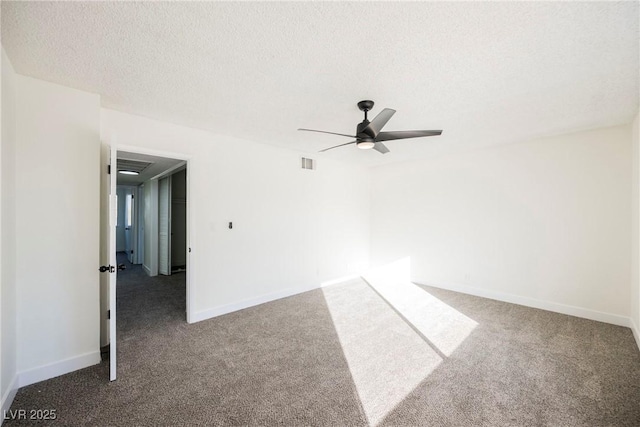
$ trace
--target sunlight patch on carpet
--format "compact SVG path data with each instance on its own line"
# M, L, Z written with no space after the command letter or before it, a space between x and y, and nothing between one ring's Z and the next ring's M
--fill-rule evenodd
M354 383L361 403L370 425L376 425L441 363L442 358L361 279L354 279L347 282L326 287L322 289Z
M350 278L341 283L323 284L322 290L354 382L361 403L370 425L377 425L424 380L469 336L478 323L436 298L420 287L410 282L410 259L405 258L368 272L361 278Z
M387 302L434 346L448 358L456 349L471 333L476 327L478 323L435 297L422 288L410 282L410 258L407 257L372 270L363 276L363 277L380 295Z

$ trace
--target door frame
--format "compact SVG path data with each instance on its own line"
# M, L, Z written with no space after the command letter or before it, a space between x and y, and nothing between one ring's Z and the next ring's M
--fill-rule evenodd
M194 210L191 195L191 164L192 156L182 153L157 150L136 146L115 143L116 151L124 151L139 154L143 154L179 160L184 161L179 164L160 174L151 178L151 180L157 179L172 173L179 168L186 166L186 187L187 196L186 207L187 211L186 218L186 234L187 238L186 261L186 323L192 323L195 321L194 284L193 276L194 262L191 256L194 245L194 238L195 234L193 224ZM145 209L149 208L145 205Z

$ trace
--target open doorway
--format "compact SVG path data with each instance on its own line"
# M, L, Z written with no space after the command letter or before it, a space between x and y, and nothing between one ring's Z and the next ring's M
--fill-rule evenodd
M117 317L112 315L113 330L117 330L117 339L110 338L117 347L119 360L136 357L141 337L148 337L150 329L167 322L187 323L189 316L188 292L189 288L188 237L188 160L131 151L118 150L111 168L115 176L111 194L115 194L114 220L114 239L118 269L115 288L115 301ZM105 320L101 328L101 346L110 345L109 322Z
M140 264L148 276L170 275L174 272L186 272L187 249L187 162L184 160L123 151L117 151L117 202L116 243L117 251L126 255L128 261L133 264Z

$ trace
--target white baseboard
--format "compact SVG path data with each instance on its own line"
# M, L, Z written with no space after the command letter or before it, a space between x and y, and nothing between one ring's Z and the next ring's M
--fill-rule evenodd
M49 364L25 371L19 372L19 387L24 387L42 381L72 372L81 369L100 363L101 359L99 350L98 350Z
M639 325L638 325L634 322L633 318L630 318L630 327L632 331L637 345L640 351L640 330Z
M307 287L290 288L238 302L196 312L190 322L193 323L219 316L233 312L262 304L283 298L310 291L319 288L319 285L305 286Z
M13 378L7 390L2 397L2 401L1 408L2 412L2 417L0 417L0 424L1 426L4 419L4 414L6 414L9 410L15 397L18 390L18 375L16 374Z
M630 318L618 315L564 304L521 296L490 290L460 284L443 282L437 283L431 283L427 281L415 280L411 281L415 283L454 291L495 300L511 303L554 312L588 319L616 325L620 326L631 327L631 322Z

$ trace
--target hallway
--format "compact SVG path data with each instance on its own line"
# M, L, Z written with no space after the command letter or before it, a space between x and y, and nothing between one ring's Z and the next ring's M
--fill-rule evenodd
M161 275L150 277L144 272L141 265L135 265L128 262L125 252L118 252L117 257L118 264L126 264L126 269L118 272L117 281L117 316L119 364L126 361L130 353L134 357L140 349L139 346L145 346L144 338L157 329L167 329L177 323L186 324L186 272L181 272L167 276ZM138 340L132 349L128 343L125 347L119 343Z

